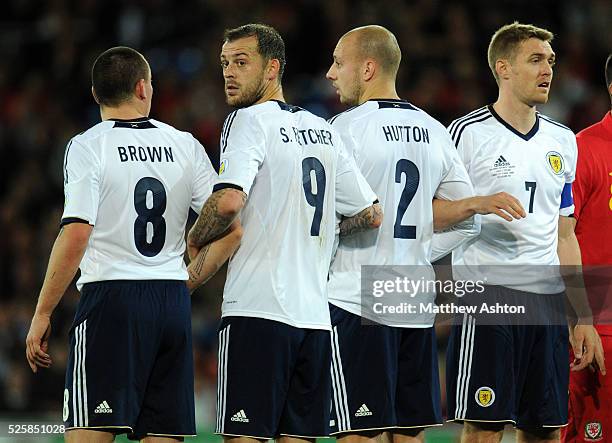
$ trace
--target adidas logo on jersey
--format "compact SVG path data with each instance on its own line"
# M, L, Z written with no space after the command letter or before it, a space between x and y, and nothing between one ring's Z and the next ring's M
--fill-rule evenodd
M245 410L240 410L240 411L236 413L232 416L230 420L236 422L240 422L249 423L249 420L246 415L244 411Z
M505 159L503 155L500 155L498 159L495 161L494 166L495 168L500 167L510 166L510 163Z
M510 163L503 155L500 155L490 168L489 171L493 177L502 178L511 176L515 174L515 166Z
M94 412L97 414L106 414L114 412L107 402L108 401L103 401L103 402L99 404L96 408Z
M368 409L368 408L365 404L362 404L355 414L355 418L356 417L370 416L374 414Z

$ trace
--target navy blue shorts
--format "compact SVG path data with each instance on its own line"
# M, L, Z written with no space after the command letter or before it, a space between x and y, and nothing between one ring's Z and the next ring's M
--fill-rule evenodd
M330 331L298 328L279 322L260 318L244 317L224 317L219 330L217 413L216 433L228 436L246 436L261 439L268 439L284 436L311 438L328 435L331 397L330 364Z
M193 363L191 331L191 301L184 281L104 281L84 285L73 325L70 331L70 346L64 394L63 418L66 428L93 428L115 433L128 433L130 438L139 439L147 435L187 436L195 434Z
M414 428L442 425L437 348L434 328L398 328L381 325L362 325L362 318L330 304L332 324L332 364L333 404L331 434L349 433L368 430Z
M543 325L489 324L479 324L474 316L466 314L452 327L447 356L447 387L448 419L454 421L495 422L510 423L521 429L536 429L544 427L560 427L567 424L569 370L567 351L569 344L567 326L558 324ZM501 287L487 287L487 291L501 292L521 292ZM558 298L562 304L564 297ZM539 294L530 294L535 298Z

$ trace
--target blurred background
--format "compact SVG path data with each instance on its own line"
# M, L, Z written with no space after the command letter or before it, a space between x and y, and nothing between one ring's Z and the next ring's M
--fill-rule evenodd
M0 349L0 420L44 419L60 423L68 332L79 296L73 284L54 314L51 348L54 366L33 376L24 357L25 339L63 207L62 160L67 140L99 121L99 110L91 96L90 68L96 56L109 47L126 44L144 53L153 71L154 96L151 116L194 134L204 145L214 165L218 167L218 141L223 120L230 110L224 102L219 56L223 29L251 22L263 22L275 26L285 38L288 62L283 83L286 100L327 118L343 109L325 76L337 38L353 27L368 24L382 24L396 34L404 55L397 85L400 96L429 112L447 126L453 119L497 99L497 89L486 62L486 49L492 33L501 25L517 20L547 28L556 34L552 45L558 56L550 102L539 110L577 131L601 119L610 106L603 79L603 67L607 53L612 52L612 4L610 0L468 1L390 1L300 0L291 2L270 0L189 0L178 3L167 0L48 0L9 0L3 4L0 31L0 227ZM216 362L216 333L224 276L223 272L194 295L193 321L195 342L197 417L200 431L210 431L214 422ZM452 438L433 431L430 441ZM440 349L445 350L445 334L440 332Z

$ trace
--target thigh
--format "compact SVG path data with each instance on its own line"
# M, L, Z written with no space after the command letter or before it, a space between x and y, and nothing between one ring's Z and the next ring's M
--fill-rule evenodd
M579 372L570 372L569 419L570 425L562 430L562 442L604 441L612 435L612 380L608 376L601 376L599 372L594 373L587 369ZM605 355L612 355L612 336L602 335L601 337ZM573 360L573 353L570 349L570 359Z
M117 282L102 282L85 285L70 334L70 345L64 394L63 418L67 429L76 428L111 429L115 432L131 432L140 411L148 370L141 365L155 354L157 343L157 330L150 330L145 339L140 339L139 328L149 320L154 321L147 309L140 310L137 302L139 291L138 285L124 285Z
M195 422L193 358L191 322L191 299L184 282L154 283L152 290L159 293L161 309L158 324L160 335L156 356L152 363L139 416L135 428L133 437L138 439L148 436L160 436L178 438L196 435Z
M279 435L303 439L310 439L329 436L329 431L331 400L331 376L330 372L331 358L331 342L329 330L304 330L304 335L290 379L286 402L281 418L278 431Z
M353 433L359 431L390 428L396 425L395 407L398 370L398 353L401 330L382 325L363 324L360 317L332 305L330 309L332 321L332 418L331 434Z
M436 338L434 328L405 328L401 330L401 341L398 359L399 363L396 396L396 404L397 426L401 428L409 428L442 425L441 399Z
M478 325L475 318L467 314L459 318L452 327L447 354L447 399L449 420L460 421L514 423L516 419L515 408L515 391L516 379L513 358L516 352L511 327L507 325Z
M517 427L528 431L565 426L567 421L569 374L569 366L567 356L567 351L569 344L567 326L558 325L542 326L516 326L515 333L516 341L520 343L520 359L517 364L518 380L517 386L518 408L518 414Z
M215 432L230 437L248 437L267 440L276 437L288 394L291 378L305 331L280 322L254 317L223 317L219 331L217 409L217 416Z

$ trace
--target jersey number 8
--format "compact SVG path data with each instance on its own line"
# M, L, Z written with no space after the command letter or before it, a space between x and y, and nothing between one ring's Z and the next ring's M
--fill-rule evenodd
M134 236L135 246L141 254L148 257L152 257L158 254L164 246L166 233L166 223L163 217L166 207L166 192L162 183L154 177L144 177L137 182L134 191L134 204L136 212L138 215L134 223ZM147 229L149 222L152 227L152 234L150 242L147 239ZM150 191L152 195L152 203L150 209L147 205L147 195Z

